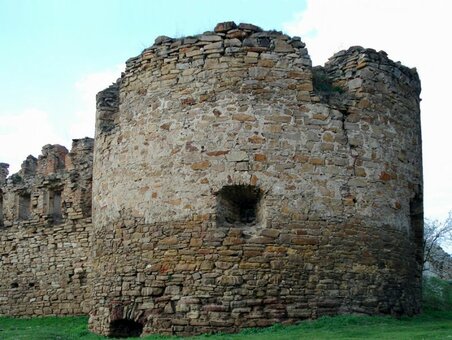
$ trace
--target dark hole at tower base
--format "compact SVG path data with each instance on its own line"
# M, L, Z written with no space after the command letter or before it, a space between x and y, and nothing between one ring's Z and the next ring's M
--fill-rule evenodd
M128 319L118 319L120 320L115 320L110 323L110 328L109 337L119 338L136 337L140 337L143 331L143 326L141 323Z

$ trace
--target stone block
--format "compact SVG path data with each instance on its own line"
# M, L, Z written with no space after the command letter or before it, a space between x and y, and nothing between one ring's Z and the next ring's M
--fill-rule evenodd
M229 22L218 23L215 27L214 31L218 33L224 33L237 28L237 26L233 21L229 21Z

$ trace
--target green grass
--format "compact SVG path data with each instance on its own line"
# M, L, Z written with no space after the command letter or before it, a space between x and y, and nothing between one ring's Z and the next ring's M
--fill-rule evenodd
M276 325L268 328L260 329L247 329L238 334L229 334L207 335L188 338L192 339L237 339L281 340L298 339L439 339L452 339L452 311L430 311L415 317L397 319L389 317L349 316L324 317L314 321L305 321L297 325L289 326ZM90 333L87 329L87 317L44 317L30 319L0 318L0 339L8 340L25 339L38 340L100 339L106 338ZM144 339L176 339L176 337L149 336Z
M238 334L228 334L206 335L188 338L193 340L198 339L220 340L233 339L285 340L294 339L430 339L452 339L452 284L442 280L431 278L424 283L424 313L413 317L403 317L399 319L388 316L347 316L323 317L317 320L300 322L299 324L290 326L276 325L268 328L254 329L247 329ZM18 339L35 340L104 339L106 338L90 333L87 328L87 317L48 317L28 319L3 317L0 321L0 340L14 340ZM143 339L176 339L176 337L148 336Z
M100 337L89 332L87 328L87 322L88 318L83 316L84 317L56 317L22 318L0 317L0 339L4 340L23 339L29 340L72 339L101 339L104 337Z
M334 317L324 317L314 321L303 322L294 326L284 326L278 325L262 330L248 330L236 335L212 336L211 339L254 339L265 340L276 339L280 340L299 339L428 339L452 339L452 312L441 312L409 318L397 319L389 317L340 316Z
M447 281L432 277L428 279L424 280L423 287L423 306L424 310L452 311L452 282L447 282Z

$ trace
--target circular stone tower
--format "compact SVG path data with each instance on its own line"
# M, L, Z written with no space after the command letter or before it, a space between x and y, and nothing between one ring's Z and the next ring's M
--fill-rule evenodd
M142 333L191 334L216 331L229 332L241 329L340 313L389 314L411 314L419 312L421 287L422 193L421 143L419 101L420 83L416 72L388 59L385 53L359 47L339 52L323 67L313 68L304 43L279 32L262 30L254 25L228 22L217 25L214 32L177 39L158 37L154 45L128 61L126 70L116 84L98 94L93 191L94 237L92 259L94 278L92 285L94 307L89 321L92 331L108 335L138 335Z

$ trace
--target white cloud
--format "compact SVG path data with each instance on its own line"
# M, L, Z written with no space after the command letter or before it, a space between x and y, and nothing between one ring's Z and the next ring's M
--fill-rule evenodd
M426 216L433 218L444 219L452 208L452 157L450 135L450 126L452 126L452 114L449 103L450 81L452 77L452 69L448 64L448 59L452 54L452 46L449 42L452 25L450 18L452 11L452 1L444 0L423 1L419 0L344 0L340 1L316 0L308 0L306 10L295 15L292 21L284 24L285 30L291 35L299 35L306 44L314 64L322 64L335 53L350 46L357 45L386 51L391 59L401 61L404 65L417 68L422 82L421 107L422 112L425 210Z
M47 112L36 107L32 108L25 108L16 112L0 112L1 121L0 128L0 162L10 163L9 173L12 174L20 170L20 166L23 161L30 154L36 157L41 154L42 145L51 144L61 144L70 150L73 138L93 137L95 122L95 97L97 93L107 87L119 77L123 69L122 65L111 69L84 75L74 84L74 91L76 91L77 105L72 112L68 112L68 118L58 123L52 116L51 112Z
M41 153L42 146L49 144L64 144L64 140L58 133L47 112L34 108L27 108L20 112L16 113L9 112L1 114L0 137L0 160L10 164L9 170L10 174L14 173L20 170L20 165L27 156L31 154L35 157Z
M296 14L294 20L283 25L290 35L300 35L307 44L315 65L323 63L336 52L354 45L369 47L379 50L383 49L388 52L393 59L399 59L410 67L417 60L412 58L413 53L422 53L424 41L422 37L426 38L425 32L436 29L430 26L426 28L424 24L428 15L437 16L438 6L430 6L431 2L450 7L446 1L435 1L429 2L417 0L408 1L400 0L346 0L338 1L316 0L308 0L306 11ZM444 19L447 13L443 11Z
M80 104L74 114L74 118L73 122L69 128L70 135L74 138L81 138L87 136L94 137L95 115L96 108L95 97L98 92L106 88L118 79L121 73L124 69L124 65L117 65L114 69L106 70L94 73L84 75L75 83L75 87L80 99Z

